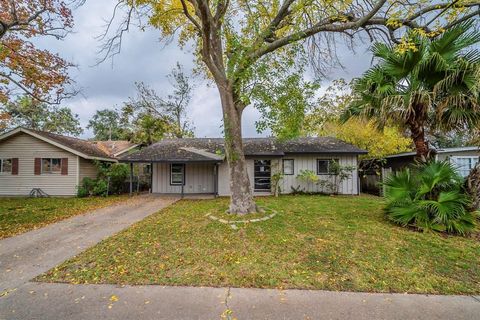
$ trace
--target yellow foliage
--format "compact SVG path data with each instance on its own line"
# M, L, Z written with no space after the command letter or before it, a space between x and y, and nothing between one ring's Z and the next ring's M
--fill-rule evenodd
M384 127L383 130L378 129L374 122L353 118L344 123L332 122L328 122L322 127L318 133L321 136L332 136L352 144L369 152L365 157L372 158L382 158L388 155L404 152L412 151L411 139L403 136L397 127Z

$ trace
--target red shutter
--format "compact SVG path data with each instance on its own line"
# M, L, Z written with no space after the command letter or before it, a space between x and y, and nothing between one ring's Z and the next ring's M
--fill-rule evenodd
M34 167L34 174L36 175L40 175L41 173L41 158L35 158Z
M18 158L12 158L12 169L11 174L14 175L18 175L19 165Z
M62 158L61 163L61 175L68 175L68 158Z

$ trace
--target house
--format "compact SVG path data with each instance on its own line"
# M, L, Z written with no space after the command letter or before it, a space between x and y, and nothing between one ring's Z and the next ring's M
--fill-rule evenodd
M78 186L84 177L96 178L98 172L94 161L117 162L116 156L120 155L133 148L133 144L122 142L112 143L89 141L46 132L33 130L20 127L0 135L0 196L28 196L33 189L40 189L48 195L57 196L71 196L76 195Z
M355 168L348 177L339 184L339 194L359 194L359 188L357 167L358 156L367 152L335 138L323 137L310 137L281 141L271 138L252 138L244 139L244 151L247 162L247 169L254 194L270 194L272 190L272 174L279 171L283 172L284 176L280 183L281 193L291 193L292 189L300 187L306 191L313 192L320 192L324 191L320 185L314 183L306 184L298 180L297 175L303 170L313 170L321 179L332 181L336 178L331 174L333 160L343 166L351 166ZM152 145L137 152L121 157L119 161L129 163L151 163L152 169L152 192L160 194L211 194L225 196L230 195L229 176L229 169L224 154L224 140L219 138L186 138L184 139L166 139Z
M462 177L466 177L479 161L480 153L480 147L474 146L468 146L470 147L447 148L436 149L432 150L435 159L439 161L447 160L455 166ZM408 152L385 157L387 158L384 167L393 171L397 171L415 162L415 152Z
M407 152L403 153L386 156L380 172L374 169L363 172L361 176L361 191L377 195L381 195L383 191L380 185L392 172L396 172L414 164L415 162L416 152ZM442 161L446 160L453 164L462 177L466 177L479 161L480 153L480 148L475 146L468 146L470 147L447 148L432 149L431 151L435 160Z

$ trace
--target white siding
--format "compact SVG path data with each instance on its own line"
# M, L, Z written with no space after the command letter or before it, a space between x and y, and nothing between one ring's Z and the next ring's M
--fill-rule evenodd
M437 154L436 159L442 161L449 160L449 162L453 164L459 174L463 177L468 176L471 171L479 161L480 151L456 151L458 152L441 153Z
M309 192L319 192L324 191L318 184L306 184L300 181L296 178L301 170L310 170L316 173L317 171L317 159L338 159L341 166L354 166L355 168L347 179L344 180L339 186L339 194L349 194L354 195L358 194L358 181L357 158L355 155L306 155L284 156L285 159L294 159L294 175L285 175L281 183L281 193L292 193L292 187L296 188L299 186ZM323 180L327 180L333 182L333 177L320 175L319 178ZM280 161L280 168L282 168Z
M320 186L311 184L307 185L303 184L296 178L301 170L311 170L317 173L317 159L338 159L341 166L353 166L356 168L349 177L340 184L339 189L339 194L349 194L354 195L358 194L358 164L356 155L345 155L317 154L313 155L289 155L282 158L271 159L272 173L276 170L282 170L282 159L294 159L294 175L285 175L280 184L281 193L292 193L292 187L297 188L299 185L307 191L312 192L318 192L322 191ZM230 195L229 174L228 164L225 162L219 165L219 195L224 196ZM247 159L247 169L251 187L254 185L254 159L269 159L267 158L256 157ZM320 179L327 179L327 176L320 176Z
M471 157L480 156L480 151L463 151L459 152L441 153L439 153L437 155L437 160L442 161L446 160L450 157Z
M191 163L185 165L185 180L184 193L189 194L214 193L214 164L196 163ZM170 164L166 163L155 163L153 166L153 184L152 189L153 193L170 194L177 194L181 193L181 185L170 185Z
M19 171L18 175L0 174L0 195L28 195L33 188L40 188L49 195L62 196L70 196L76 194L77 169L77 156L45 142L24 133L20 133L5 140L0 142L0 158L19 158ZM50 174L34 175L34 158L68 158L68 175L54 174Z

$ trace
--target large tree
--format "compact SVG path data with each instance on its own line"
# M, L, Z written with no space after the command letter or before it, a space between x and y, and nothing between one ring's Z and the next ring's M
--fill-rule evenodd
M356 97L346 116L362 116L373 119L382 124L388 121L393 121L409 130L419 159L428 159L430 149L425 135L429 131L434 132L438 130L446 132L460 128L469 130L475 128L480 122L480 106L479 101L480 83L480 55L475 47L480 41L480 33L475 31L471 22L456 25L433 39L418 33L412 35L411 41L407 47L401 45L391 46L378 42L373 48L374 57L378 59L379 63L366 72L354 85Z
M334 47L333 34L341 34L352 38L361 30L372 36L383 35L394 38L401 37L405 29L414 28L429 33L440 32L478 13L478 1L448 1L431 4L427 1L389 1L385 0L367 1L286 0L281 1L179 0L170 1L148 0L120 0L117 9L123 5L129 8L126 21L119 27L118 32L106 42L106 53L115 53L121 46L121 34L128 30L128 23L136 11L148 15L150 24L159 29L163 37L171 39L173 34L179 30L178 39L183 46L190 40L194 43L198 60L205 67L207 75L215 82L219 92L223 117L226 156L229 165L231 198L230 212L241 214L257 211L247 172L242 140L242 113L249 104L250 90L266 73L258 72L266 69L259 66L271 66L294 61L309 54L318 54L315 60L321 66L332 60L330 48Z
M131 140L131 131L128 124L124 123L123 121L121 112L115 109L103 109L101 110L97 110L90 120L87 126L87 129L92 129L94 135L94 139L99 140Z
M136 95L125 102L122 108L123 116L128 119L131 119L127 122L136 123L139 130L148 125L149 129L158 128L152 132L158 141L162 136L178 138L193 137L193 127L191 122L187 116L187 109L191 99L193 88L188 76L184 72L183 68L178 62L167 77L173 88L173 92L165 96L160 96L154 89L142 82L136 83ZM148 138L145 142L150 144L156 140ZM148 137L140 133L138 136Z
M41 37L53 37L60 40L64 38L71 30L73 23L71 8L78 1L44 0L1 0L0 6L0 103L6 103L19 94L27 94L38 101L52 103L58 103L63 99L71 96L77 93L71 88L72 80L68 74L69 69L73 65L51 51L38 48L32 40Z
M8 103L0 108L0 114L5 114L5 129L11 129L20 126L32 129L61 134L76 136L80 135L83 131L80 125L78 114L73 114L70 108L52 105L32 99L30 96L18 97L16 101ZM3 130L0 125L0 132Z

